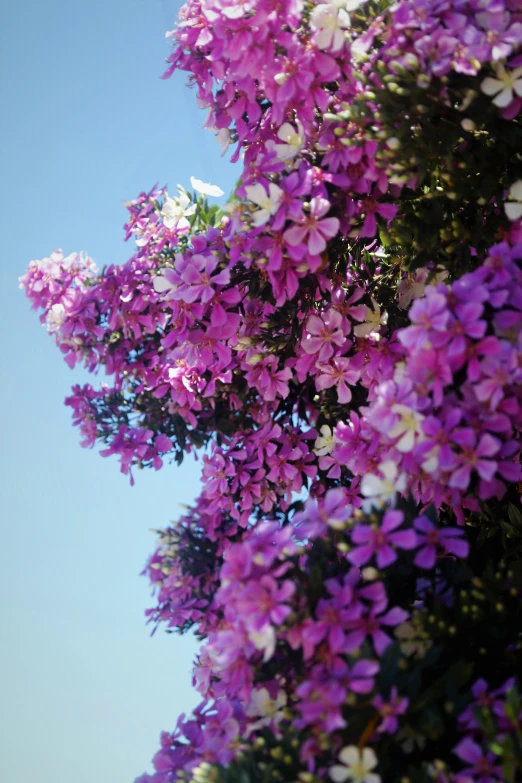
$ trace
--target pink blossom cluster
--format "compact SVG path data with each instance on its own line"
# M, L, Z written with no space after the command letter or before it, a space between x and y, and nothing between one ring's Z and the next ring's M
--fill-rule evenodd
M387 510L379 525L352 524L354 516L343 489L331 489L319 500L310 498L301 512L292 516L290 525L264 521L242 531L238 540L237 529L224 523L213 556L218 579L201 570L190 575L180 567L179 547L190 544L186 532L204 524L203 513L184 522L184 530L163 532L160 547L148 563L148 571L159 590L159 604L152 616L182 630L187 620L196 623L197 634L207 638L194 671L194 681L208 704L249 705L228 742L239 743L262 724L277 732L290 725L299 730L306 729L310 736L300 755L310 769L317 769L313 751L323 731L349 730L343 711L346 700L363 699L375 692L375 677L379 671L379 659L392 643L394 629L408 619L408 612L399 606L390 607L385 584L372 573L359 570L376 556L376 565L382 569L396 561L401 549L420 570L431 569L443 558L466 558L469 549L461 528L438 528L425 517L416 519L399 532L393 532L406 521L403 512ZM344 563L343 575L325 580L315 601L295 587L309 580L318 541L336 540L338 530L345 530L352 546L346 554L342 546L330 556ZM376 722L376 734L395 731L408 700L394 689L389 702L378 692L372 702L382 719ZM213 736L202 730L198 760L227 762L231 745L225 745L216 757ZM168 767L168 772L191 769L196 761L193 754ZM259 703L261 689L272 706L262 713ZM173 755L180 756L178 734L172 740ZM277 678L267 681L266 671L276 665ZM163 768L157 767L157 782L170 779L159 774ZM293 670L299 659L300 675ZM273 711L275 702L282 708Z
M518 461L521 408L520 388L521 374L522 275L516 261L522 257L522 246L511 247L505 242L492 247L483 265L449 285L442 283L427 288L425 296L414 301L410 309L411 325L396 332L391 338L395 362L388 377L370 387L369 404L351 413L349 421L338 423L334 429L331 453L320 456L320 468L335 478L347 469L363 479L362 494L377 499L385 480L386 464L394 463L394 484L403 484L401 492L412 492L420 503L449 504L456 512L463 506L478 509L478 499L503 498L507 482L518 482L521 475ZM355 353L355 367L362 366ZM359 381L366 386L363 371Z
M240 721L236 710L236 733L229 736L229 743L240 743L240 735L248 735L262 724L276 731L291 722L297 729L308 728L312 738L302 750L302 758L313 769L315 765L310 754L322 731L332 731L347 727L341 710L349 693L355 698L372 693L379 668L378 658L391 643L390 631L408 617L407 612L398 607L389 607L384 583L377 581L363 582L358 569L346 564L346 576L327 580L313 609L309 596L296 590L296 582L303 580L312 565L315 538L325 534L325 521L319 522L317 515L325 519L336 512L347 516L344 492L332 489L318 506L312 499L291 525L282 527L276 522L262 522L244 532L240 541L224 543L217 590L212 604L205 612L200 629L207 637L194 672L195 681L207 704L238 704L247 705ZM148 563L152 573L160 573L162 600L174 602L181 595L177 575L172 579L164 565L169 557L168 544ZM218 754L204 743L214 744L215 739L205 728L202 734L199 760L227 762L229 748L225 743ZM168 771L193 768L195 758L191 755L169 764ZM375 702L384 715L381 731L388 731L392 717L382 698ZM281 705L279 710L263 709L259 699L262 690L264 700ZM264 669L276 663L278 673L275 679L267 680ZM301 674L296 678L292 663L302 657ZM181 752L176 735L171 741L176 760ZM366 651L362 658L357 654L362 648ZM164 771L155 761L157 773ZM170 779L157 775L157 781Z
M31 265L19 282L71 367L78 363L107 377L99 389L76 386L67 401L86 448L100 442L103 456L116 455L132 482L134 466L157 468L188 453L201 452L202 491L191 509L161 535L146 569L157 599L148 620L183 632L192 627L203 643L193 674L204 703L162 738L152 773L139 783L168 783L202 773L200 764L232 765L261 737L298 738L295 755L305 783L326 779L380 782L373 747L393 756L429 700L418 692L423 682L435 701L444 697L440 670L430 685L430 666L446 666L425 626L458 634L441 613L458 612L461 582L474 584L484 564L472 530L477 514L517 521L522 391L522 235L516 183L509 191L510 211L497 195L476 203L477 248L464 233L468 271L447 252L448 269L429 257L413 272L409 247L396 248L390 238L421 175L415 154L395 159L402 142L384 130L385 94L424 96L443 111L464 112L475 101L492 98L493 125L513 122L522 107L522 17L517 0L401 0L388 9L376 0L243 0L189 0L174 34L169 70L187 70L219 141L245 155L238 186L226 209L209 208L204 194L155 187L128 204L126 234L137 246L128 263L98 271L89 257L57 253ZM503 699L511 685L493 691L479 678L458 725L466 735L454 752L468 767L454 779L460 783L497 782L500 772L475 719L473 699L491 708L505 731ZM398 106L397 121L413 122L409 110ZM516 655L517 641L505 645L501 655ZM408 135L422 135L417 123Z

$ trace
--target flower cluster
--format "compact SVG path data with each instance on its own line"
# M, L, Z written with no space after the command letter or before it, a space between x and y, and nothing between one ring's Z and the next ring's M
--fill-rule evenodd
M182 632L192 629L202 643L193 677L203 701L190 717L181 716L173 733L163 733L152 772L139 783L318 781L480 783L519 780L522 768L517 672L522 667L522 539L520 439L522 420L522 123L522 13L517 0L400 0L391 6L383 0L189 0L173 33L168 72L187 70L219 142L242 166L235 191L226 206L211 203L224 195L219 187L191 177L191 189L155 187L127 204L126 237L136 245L128 263L98 270L87 256L61 254L31 263L20 284L68 362L105 375L99 388L75 386L67 401L86 447L100 443L102 456L117 455L125 475L200 452L202 493L180 519L162 532L145 569L156 594L148 622Z

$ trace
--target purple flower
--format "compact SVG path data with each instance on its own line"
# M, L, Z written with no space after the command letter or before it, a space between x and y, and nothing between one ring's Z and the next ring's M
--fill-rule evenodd
M370 610L366 615L356 618L349 623L349 628L353 630L346 636L346 645L345 649L348 653L361 648L367 637L371 638L376 654L381 656L387 648L392 642L391 638L382 630L381 626L389 626L394 627L404 622L409 616L407 612L399 607L395 607L384 614L381 613L382 607Z
M484 35L489 51L489 56L494 62L508 57L511 53L514 46L519 46L522 42L522 24L519 22L509 25L511 18L510 12L503 10L485 12L476 14L476 20L485 31Z
M377 730L380 733L387 733L391 734L395 733L398 727L398 716L404 714L408 706L409 702L407 698L399 696L397 688L394 685L391 689L389 701L385 701L379 693L373 700L372 704L378 711L382 718L382 721Z
M448 330L452 336L451 341L447 349L450 356L459 356L465 353L469 342L469 338L476 340L483 338L487 327L486 321L480 319L484 309L483 305L478 302L470 302L458 305L455 309L455 317L448 326Z
M236 608L247 619L248 627L257 632L261 633L266 626L271 624L275 626L281 625L291 612L290 606L286 603L293 595L295 591L295 584L289 580L284 580L280 587L272 576L265 574L259 579L250 580L245 589L241 591L231 605L235 604L232 609L232 619L235 618Z
M342 716L341 708L346 698L346 689L338 682L332 679L324 681L325 680L306 680L299 685L295 692L299 699L297 707L302 717L293 723L298 728L302 728L308 725L319 726L325 731L330 732L345 727L346 723Z
M461 771L472 776L475 783L497 783L497 778L502 779L502 769L498 766L494 765L495 756L491 753L485 753L480 746L469 737L465 737L452 751L464 762L470 765Z
M425 298L415 300L409 311L410 319L413 325L399 331L398 336L401 343L409 350L419 350L432 345L433 336L439 337L445 332L449 316L446 297L431 287L427 288Z
M362 694L370 693L374 687L374 677L380 669L379 665L376 661L365 659L360 659L355 662L351 670L349 670L345 676L345 681L349 689L355 693Z
M467 541L462 540L463 532L460 528L452 527L437 528L426 516L420 516L414 522L414 526L417 531L418 542L421 547L414 560L415 565L422 568L431 569L435 564L438 547L460 558L466 558L469 551L469 545Z
M415 548L417 541L416 533L412 530L405 530L394 532L404 521L404 515L401 511L391 510L385 513L380 527L361 524L355 525L351 535L352 542L358 545L347 555L347 559L354 565L361 566L368 562L375 553L378 568L386 568L398 558L394 546L406 550Z

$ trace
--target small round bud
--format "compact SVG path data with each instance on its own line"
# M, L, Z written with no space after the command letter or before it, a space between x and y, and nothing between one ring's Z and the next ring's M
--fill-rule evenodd
M385 143L386 145L389 149L394 151L399 149L401 145L401 144L400 140L396 137L389 137Z

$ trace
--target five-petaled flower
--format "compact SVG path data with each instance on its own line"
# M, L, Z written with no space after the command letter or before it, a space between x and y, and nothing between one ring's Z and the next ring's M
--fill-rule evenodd
M372 336L377 337L379 336L381 326L385 326L388 321L388 314L385 312L381 312L380 306L372 296L371 300L372 304L372 308L367 308L365 318L363 322L355 325L353 330L356 337L363 338Z
M196 210L196 204L190 205L190 198L182 187L178 185L179 197L172 198L166 194L166 198L160 213L163 219L164 226L169 229L184 232L188 231L190 227L190 223L188 219Z
M385 568L398 559L395 548L407 550L415 548L417 544L417 536L413 529L396 530L404 522L404 514L397 510L387 510L379 527L362 524L356 524L351 533L351 542L356 545L348 554L347 558L353 565L361 566L367 563L375 554L378 568Z
M272 216L276 214L279 209L284 194L282 189L271 181L268 185L268 194L265 188L261 183L245 187L247 197L252 203L258 207L252 214L252 219L254 226L259 227L266 224Z
M283 237L290 246L298 246L305 243L310 254L320 254L326 249L327 241L338 233L340 224L337 217L324 217L330 210L330 203L327 199L318 196L311 199L308 216L302 215L299 221L285 231Z
M500 108L506 108L514 99L514 93L522 98L522 65L511 71L509 71L500 64L496 66L496 78L492 77L488 77L481 82L481 89L487 96L494 96L493 103Z
M379 507L387 503L394 503L397 493L403 492L406 487L406 475L403 473L399 473L399 469L396 463L392 460L387 460L377 465L382 476L371 473L366 474L363 478L361 484L361 492L366 499L363 503L363 508L369 511L374 506Z
M190 180L193 190L205 196L219 197L224 195L224 191L218 186L213 185L202 181L191 176Z
M469 551L469 544L463 537L463 532L461 528L453 527L444 527L438 528L425 516L420 516L414 522L414 527L417 533L417 540L420 548L414 560L416 566L430 570L436 564L437 548L461 558L466 558Z

